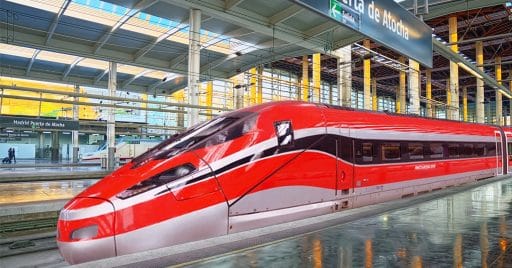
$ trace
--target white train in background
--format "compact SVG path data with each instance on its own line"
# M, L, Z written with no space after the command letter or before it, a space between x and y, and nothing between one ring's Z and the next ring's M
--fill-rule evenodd
M122 162L128 161L149 150L161 142L161 140L139 139L122 139L116 140L115 149L115 157ZM107 144L103 144L97 151L81 155L81 161L85 161L90 162L95 161L99 161L103 158L106 158L108 151Z

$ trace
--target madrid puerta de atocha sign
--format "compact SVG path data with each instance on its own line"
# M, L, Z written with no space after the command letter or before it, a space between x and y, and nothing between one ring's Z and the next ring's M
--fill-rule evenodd
M0 128L13 128L34 129L57 130L67 130L67 131L79 129L79 125L78 121L70 120L43 119L37 118L15 117L5 116L0 116Z
M413 59L430 68L432 67L432 29L408 11L392 0L375 0L371 1L359 0L292 0L295 2L305 6L342 24L408 57Z

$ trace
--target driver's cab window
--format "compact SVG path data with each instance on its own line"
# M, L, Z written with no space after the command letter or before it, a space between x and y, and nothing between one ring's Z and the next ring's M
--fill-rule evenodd
M293 130L292 126L291 121L279 121L274 124L275 128L276 135L279 147L285 147L292 146L294 141Z

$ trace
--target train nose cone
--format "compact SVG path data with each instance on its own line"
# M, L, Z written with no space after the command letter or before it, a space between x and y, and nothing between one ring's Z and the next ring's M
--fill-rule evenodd
M61 254L68 263L73 264L104 258L116 256L114 233L114 206L107 200L99 198L88 198L78 197L69 202L60 213L57 228L58 232L57 237L57 243Z

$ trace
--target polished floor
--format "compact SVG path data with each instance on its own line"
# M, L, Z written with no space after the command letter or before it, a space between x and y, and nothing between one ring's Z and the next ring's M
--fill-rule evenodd
M37 182L4 183L0 183L0 205L15 204L29 202L37 202L64 199L70 199L97 181L92 179L87 179L85 180L53 181Z
M198 261L190 262L185 266L198 267L512 267L511 237L512 233L512 179L507 179L409 207L294 237L280 241Z

